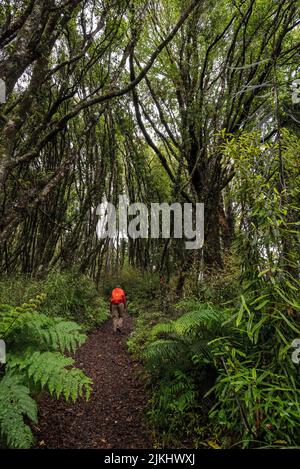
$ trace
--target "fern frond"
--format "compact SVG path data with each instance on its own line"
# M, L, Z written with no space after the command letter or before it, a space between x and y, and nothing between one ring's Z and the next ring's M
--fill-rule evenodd
M198 306L195 305L195 309L192 310L178 318L174 323L174 327L178 335L182 336L193 335L201 333L205 333L205 331L210 331L217 332L221 331L223 323L227 318L226 312L215 309L208 305L198 303Z
M25 416L35 423L37 422L37 406L35 401L29 396L29 388L22 383L20 377L8 373L7 372L0 382L0 423L1 435L6 441L10 448L21 448L25 449L30 447L33 441L33 436L30 427L24 423L23 417Z
M7 330L9 330L9 329L20 313L16 312L15 308L9 305L5 304L1 304L0 307L0 337L2 338Z
M12 448L29 448L34 440L29 426L24 423L23 417L27 417L36 423L37 404L29 395L30 390L45 389L58 398L63 395L67 401L71 398L74 402L79 396L89 398L91 391L92 380L81 371L73 366L74 361L71 357L63 356L64 351L74 352L76 348L85 342L86 336L79 325L72 321L66 321L61 318L51 317L44 314L40 314L36 311L46 295L40 295L18 307L0 304L0 337L6 340L10 351L7 355L7 361L4 378L0 382L0 436L4 438L8 446Z
M177 339L190 341L195 339L196 337L200 339L201 337L205 338L210 332L217 333L221 333L224 321L228 318L226 312L217 310L207 305L193 302L189 302L189 307L193 306L194 309L180 316L177 320L164 323L159 323L151 330L151 337L153 340L162 335L166 336L170 339Z
M191 345L190 349L193 355L201 356L210 362L212 361L212 356L211 351L209 345L205 339L199 339L198 341L194 341Z
M34 299L29 300L29 302L17 307L5 304L0 304L0 337L6 336L11 333L11 330L24 320L24 316L29 313L35 311L40 304L45 300L46 296L45 294L41 294Z
M55 394L58 399L62 393L67 401L71 397L74 402L80 396L89 399L91 391L92 380L88 377L80 370L76 368L67 369L66 367L73 365L74 361L71 357L67 357L58 352L43 352L35 351L33 354L30 349L19 355L8 354L7 360L9 369L16 370L26 373L27 378L32 380L35 384L47 389L51 395Z
M151 330L151 338L153 341L146 348L144 352L144 357L147 363L150 367L158 369L164 365L164 362L177 363L189 360L204 364L211 363L212 359L210 348L208 343L212 337L224 335L224 324L228 318L228 312L225 310L219 310L207 304L191 299L179 303L180 310L183 308L186 312L176 320L158 324Z
M11 338L17 343L24 343L28 342L33 344L37 343L48 349L73 352L86 341L86 335L82 333L81 326L72 321L66 321L61 318L52 318L37 312L25 312L18 316L12 321L6 334L10 338ZM13 312L11 317L15 316Z
M72 321L66 321L62 319L58 318L53 318L52 323L48 329L44 331L44 336L47 343L49 347L59 350L63 352L66 350L74 353L78 347L82 345L86 340L86 335L82 333L82 329L80 325Z
M162 361L176 359L179 351L182 346L180 342L168 339L159 339L154 342L148 345L144 351L144 357L149 364L157 363L161 363Z
M161 335L165 334L168 335L174 333L176 333L175 324L174 326L174 321L168 321L170 322L163 323L159 323L154 326L151 331L151 338L154 339L158 336Z

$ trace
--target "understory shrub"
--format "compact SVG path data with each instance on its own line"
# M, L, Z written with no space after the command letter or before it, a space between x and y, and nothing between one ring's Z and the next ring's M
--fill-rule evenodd
M145 272L136 268L130 267L125 267L117 276L115 275L106 276L103 280L102 291L103 289L103 295L108 298L113 288L115 288L117 284L121 284L126 293L127 299L129 303L129 310L137 314L140 310L144 310L148 303L152 310L160 294L160 285L158 273L153 273Z
M153 327L158 323L167 319L162 312L158 311L150 312L144 312L140 310L137 316L134 321L134 329L127 340L127 346L129 351L135 359L142 359L144 350L151 341L151 335L150 333Z
M54 272L48 275L44 290L47 295L47 299L43 306L42 312L52 315L60 315L69 319L73 319L77 322L84 324L88 327L94 327L100 324L108 318L109 309L107 304L100 296L92 280L88 277L82 274L75 272Z
M240 310L235 314L235 327L233 336L222 338L217 338L210 344L215 365L218 370L218 378L214 391L216 402L210 413L210 419L221 440L225 434L231 434L231 444L239 440L242 447L285 445L300 446L299 420L300 416L300 383L299 366L292 361L292 343L295 338L300 338L300 305L295 281L281 276L279 270L266 279L263 274L249 285L248 291L241 298Z
M109 309L107 303L100 296L92 280L86 276L77 272L71 271L60 272L54 271L49 273L45 279L36 279L24 276L10 278L0 279L0 302L10 304L16 306L41 293L46 293L46 299L40 307L40 312L50 316L58 316L73 320L83 325L87 329L92 328L100 324L108 318Z

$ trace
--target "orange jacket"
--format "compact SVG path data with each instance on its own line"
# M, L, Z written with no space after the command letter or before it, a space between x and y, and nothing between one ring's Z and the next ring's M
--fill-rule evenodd
M126 298L124 290L120 288L116 288L112 290L111 297L111 304L119 304L121 303L126 304Z

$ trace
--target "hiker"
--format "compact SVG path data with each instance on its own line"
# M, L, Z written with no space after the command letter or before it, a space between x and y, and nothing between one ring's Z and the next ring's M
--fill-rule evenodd
M115 333L122 333L123 319L126 311L127 314L127 309L126 296L124 290L119 286L118 286L112 290L110 302L110 310L112 315L113 321L113 329Z

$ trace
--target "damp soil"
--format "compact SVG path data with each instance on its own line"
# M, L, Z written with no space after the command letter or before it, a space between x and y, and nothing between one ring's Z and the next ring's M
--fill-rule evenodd
M111 320L107 321L96 330L90 334L86 342L77 352L75 356L76 365L86 373L93 381L93 391L89 401L80 399L74 403L66 403L62 398L57 401L45 395L39 399L39 418L38 425L34 429L36 440L36 448L83 448L128 449L151 448L151 441L146 429L145 420L145 409L147 398L141 377L142 370L141 365L130 357L126 347L126 340L132 329L132 318L126 317L124 323L122 335L113 334Z

